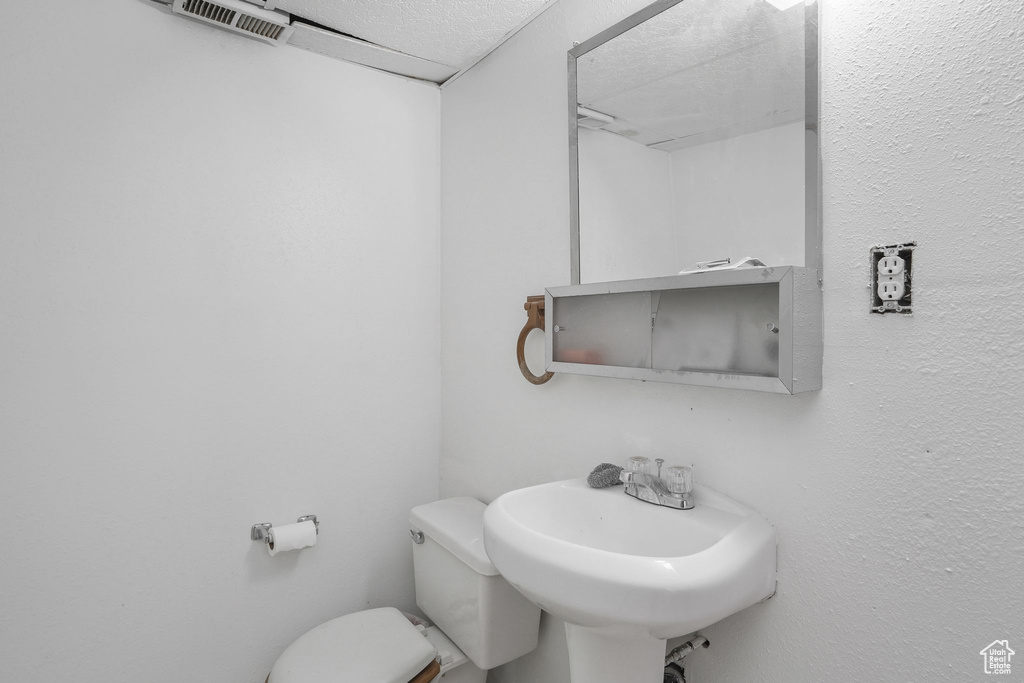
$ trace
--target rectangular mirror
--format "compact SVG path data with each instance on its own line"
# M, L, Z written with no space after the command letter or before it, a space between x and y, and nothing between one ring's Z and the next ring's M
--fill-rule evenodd
M769 266L803 266L820 271L819 175L817 62L818 4L804 0L661 0L569 51L569 61L572 284L666 277L695 269L698 263L754 257Z

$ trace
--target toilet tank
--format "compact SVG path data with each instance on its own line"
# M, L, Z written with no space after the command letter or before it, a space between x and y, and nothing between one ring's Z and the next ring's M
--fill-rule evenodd
M489 670L530 652L537 647L540 609L520 594L502 577L486 555L483 542L483 515L486 505L472 498L462 497L442 500L412 508L410 522L415 540L413 554L417 605L480 669ZM418 542L418 532L422 532L422 542Z

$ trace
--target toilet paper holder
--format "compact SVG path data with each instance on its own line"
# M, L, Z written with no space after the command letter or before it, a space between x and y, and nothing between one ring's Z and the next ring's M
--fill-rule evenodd
M270 544L270 532L272 528L272 523L261 523L252 525L250 536L251 540L256 541L261 541L266 544ZM297 518L297 523L301 523L307 521L313 521L317 536L319 523L316 515L305 515Z

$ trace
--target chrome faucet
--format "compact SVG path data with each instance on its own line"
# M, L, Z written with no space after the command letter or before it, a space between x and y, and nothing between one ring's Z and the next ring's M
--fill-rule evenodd
M625 493L629 495L649 503L684 510L692 509L695 505L692 495L692 482L691 467L669 467L667 481L659 476L652 474L635 471L623 470L620 474L620 479L625 485Z

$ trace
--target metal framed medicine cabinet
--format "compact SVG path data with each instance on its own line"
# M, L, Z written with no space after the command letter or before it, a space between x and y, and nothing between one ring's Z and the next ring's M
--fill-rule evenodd
M545 354L547 371L709 386L788 394L817 390L822 386L822 299L816 269L786 266L693 274L650 279L546 288L547 321Z
M546 288L545 363L549 372L645 380L788 394L817 390L822 387L821 196L818 124L818 42L819 0L798 0L781 9L765 0L742 0L723 14L696 14L705 4L660 0L568 51L569 96L571 285ZM638 223L652 214L649 204L619 213L615 222L602 212L607 194L629 180L627 160L651 153L641 147L671 153L701 145L741 145L759 135L784 135L789 142L791 193L781 199L791 210L776 224L790 246L784 254L772 255L773 235L764 239L771 217L758 214L757 206L772 209L773 157L761 167L750 188L726 187L739 200L752 200L737 231L739 243L709 242L736 226L723 221L696 223L672 219L672 225L704 226L700 245L678 250L696 259L740 254L758 256L768 266L727 269L680 270L678 263L633 276L592 268L590 264L614 264L650 234ZM714 168L696 167L691 175L720 173L728 179L747 171L743 152ZM603 254L596 258L585 251L615 226L636 233L633 244L614 234ZM597 157L621 165L585 188L580 181ZM656 141L669 127L665 104L680 92L675 139ZM761 68L775 69L776 85L759 89L749 84L767 80ZM701 118L722 124L718 130L684 129ZM756 51L766 46L778 59L777 67L762 67L766 60ZM636 109L638 102L652 102L651 126ZM745 54L732 73L724 61ZM580 147L585 138L592 145L585 159ZM697 233L672 237L680 245ZM694 74L709 64L705 81ZM703 195L691 191L688 200L700 202ZM748 47L735 48L738 40L752 40ZM628 81L627 68L634 68L635 82Z

